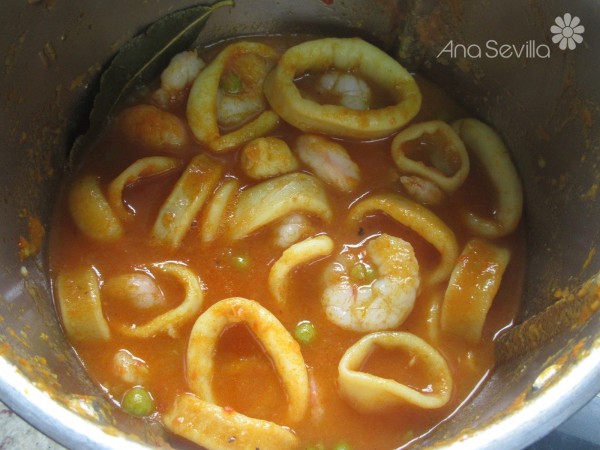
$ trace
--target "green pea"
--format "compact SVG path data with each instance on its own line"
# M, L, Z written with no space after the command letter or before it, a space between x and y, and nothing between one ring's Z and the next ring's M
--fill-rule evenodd
M333 448L333 450L352 450L352 448L348 443L344 441L339 441Z
M315 326L309 321L300 321L297 325L294 333L296 340L302 344L309 344L315 341L317 334Z
M149 391L142 387L138 386L130 389L124 394L121 404L124 411L131 415L138 417L142 417L150 415L154 412L155 408L154 401Z
M358 262L351 267L350 275L352 279L356 282L363 282L368 283L374 280L377 276L377 272L375 268L369 264L362 262Z
M367 264L366 265L366 275L365 279L368 283L376 279L378 275L378 273L375 267L371 265Z
M223 74L220 81L220 86L226 93L234 95L238 94L242 92L242 82L240 77L236 73L232 72L228 72Z

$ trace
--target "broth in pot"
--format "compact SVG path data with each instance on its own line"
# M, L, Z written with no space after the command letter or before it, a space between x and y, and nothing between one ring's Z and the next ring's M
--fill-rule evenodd
M520 223L522 208L521 185L506 149L494 129L473 118L439 88L409 72L382 51L358 38L301 38L294 36L236 40L174 56L159 80L131 96L118 110L67 182L55 210L50 253L56 305L68 338L88 371L110 399L131 415L163 423L177 445L197 445L211 449L234 448L394 449L411 443L450 417L484 381L494 365L494 335L511 324L518 308L524 269L524 241Z

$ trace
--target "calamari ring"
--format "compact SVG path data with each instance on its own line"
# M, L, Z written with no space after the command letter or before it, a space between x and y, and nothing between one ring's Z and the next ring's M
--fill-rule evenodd
M297 422L303 418L308 408L309 390L307 369L298 344L275 316L257 302L239 297L233 297L219 301L206 310L195 322L189 339L187 355L187 376L192 392L207 402L214 403L214 395L212 389L212 382L214 370L214 354L217 343L224 329L231 324L244 322L259 341L270 357L280 377L289 401L287 412L287 417L290 422Z
M425 321L426 327L426 335L429 341L434 344L440 343L439 342L441 324L441 310L443 302L444 291L440 289L434 289L427 296L423 298L423 302L426 306L426 316Z
M248 417L235 411L227 410L219 406L201 399L193 394L186 393L177 396L172 406L163 416L163 423L170 431L195 443L204 448L240 450L253 449L272 449L291 450L299 447L299 440L292 430L268 421Z
M444 298L441 311L441 326L444 331L457 335L470 342L475 343L480 341L486 317L501 283L502 277L510 259L510 250L502 248L482 239L472 239L465 246L452 273Z
M177 329L194 318L202 306L204 297L201 282L197 276L188 268L179 264L173 263L160 263L153 266L159 270L178 279L185 288L185 299L176 307L142 325L136 325L128 326L121 324L117 325L118 331L123 334L131 337L140 338L147 338L155 336L162 333L172 336L176 335Z
M482 163L497 192L498 203L493 219L481 217L475 213L471 212L466 213L465 221L470 230L482 237L495 238L504 236L515 230L520 220L523 207L523 195L520 180L513 164L508 150L494 130L480 121L473 119L463 119L453 123L454 128L470 152L474 154Z
M437 350L415 335L405 332L377 332L366 335L346 351L339 364L338 383L340 393L349 403L353 408L363 413L372 413L382 411L394 407L408 404L427 409L433 409L442 407L449 401L453 386L452 376L446 360ZM383 378L361 371L360 368L376 346L388 349L399 348L409 352L411 357L416 356L426 363L431 384L435 392L423 392L398 382L392 379Z
M308 41L290 48L283 54L277 65L266 78L264 85L264 92L271 106L283 119L304 132L358 139L374 139L388 136L402 127L416 115L421 106L421 95L417 85L412 76L398 62L376 47L358 38L326 38L321 40ZM345 71L355 71L372 82L384 88L396 104L378 109L359 111L340 106L328 104L322 105L303 97L293 81L296 77L310 71L323 72L331 68L335 68Z
M429 284L435 284L447 280L450 276L457 258L459 251L455 235L440 218L427 208L398 194L374 194L353 205L349 213L349 221L358 222L371 212L381 211L403 225L408 227L419 234L435 248L440 253L441 258L436 268L424 280Z
M123 191L127 185L134 183L142 178L157 175L171 170L179 166L178 160L170 157L156 156L152 156L139 159L129 166L116 178L110 184L108 190L108 201L121 220L131 220L132 216L131 212L126 209L123 203Z
M230 179L223 182L215 192L210 201L206 207L201 227L201 242L205 243L212 242L222 230L224 223L228 218L232 203L237 195L240 182L236 179Z
M323 186L315 177L302 173L292 173L265 181L241 192L233 216L230 230L231 236L234 240L242 239L261 228L294 212L305 212L322 218L328 224L332 218L332 212Z
M103 192L98 179L92 175L87 175L76 180L71 187L68 198L69 211L76 225L83 234L93 239L106 242L114 241L120 238L124 232L122 224L112 209Z
M321 257L328 256L333 250L334 243L332 239L325 235L319 235L319 236L308 238L291 246L284 251L281 256L273 265L270 271L268 280L270 290L280 306L285 305L287 289L289 282L289 273L297 266Z
M190 92L186 109L187 122L197 140L205 144L214 152L228 152L244 144L255 138L263 136L270 132L279 122L279 116L272 111L264 111L256 118L227 134L221 135L219 128L217 114L217 97L221 76L229 59L245 53L253 53L268 60L276 61L278 54L273 48L265 44L249 42L241 42L230 45L226 48L207 66L200 73L195 80Z
M394 139L392 143L392 155L398 169L403 173L421 176L436 184L447 193L451 193L457 190L467 177L470 167L468 155L463 143L452 127L441 121L430 121L413 125L401 131ZM431 149L431 155L421 155L430 161L430 165L410 157L410 153L405 149L406 143L417 140L427 135L432 136L435 142L429 143L425 140L426 145L424 153Z
M179 246L195 218L222 175L223 169L222 164L203 154L194 157L190 162L161 208L152 230L152 236L157 242L168 245L174 248Z
M58 274L56 286L60 312L66 333L73 341L107 340L110 338L110 330L102 311L99 283L97 275L91 267L71 272L62 272Z

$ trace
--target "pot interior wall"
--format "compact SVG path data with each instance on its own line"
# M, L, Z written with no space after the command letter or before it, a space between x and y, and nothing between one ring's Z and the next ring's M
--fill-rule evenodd
M567 54L553 46L551 59L478 59L437 57L448 40L482 44L488 39L519 44L533 38L551 47L549 28L555 16L567 6L556 0L526 7L518 0L491 3L486 10L484 28L480 10L474 2L388 1L301 2L239 1L234 9L217 11L198 38L202 44L241 34L297 31L362 36L395 53L410 66L444 87L477 116L500 129L522 177L525 191L528 252L528 271L525 300L519 322L539 312L554 301L557 289L575 289L600 270L599 260L593 256L599 237L600 206L594 195L598 180L598 128L595 119L600 96L592 63L597 57L598 31L587 26L585 38L591 44ZM86 128L86 119L102 68L122 43L154 20L175 8L170 1L145 2L130 10L120 2L82 0L75 5L59 2L9 2L0 20L3 31L0 43L5 62L2 79L1 164L0 221L0 311L4 360L23 374L25 379L50 393L53 400L77 412L93 398L93 422L125 428L149 442L160 440L160 431L142 429L140 421L124 419L97 392L63 338L50 297L46 268L45 238L39 252L23 259L19 254L18 239L35 240L30 226L37 219L49 230L53 196L57 191L67 152L75 136ZM586 325L554 338L546 346L500 365L478 397L470 405L431 434L421 445L452 438L465 429L488 425L500 417L527 391L542 369L567 354L584 339L591 346L600 329L597 314ZM23 393L12 392L8 376L0 383L0 396L21 415L71 448L79 445L78 437L65 437L57 424L50 426ZM600 383L588 380L579 387L580 398L554 417L564 418L600 389ZM600 11L593 1L582 1L572 12L584 18L600 19ZM515 448L540 436L557 423L555 418L515 444ZM565 374L583 362L569 359L563 369ZM181 0L178 9L194 3ZM530 396L532 403L545 392Z

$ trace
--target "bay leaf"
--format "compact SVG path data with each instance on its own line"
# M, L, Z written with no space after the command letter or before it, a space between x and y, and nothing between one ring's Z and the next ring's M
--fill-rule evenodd
M89 127L86 133L76 139L69 153L69 164L74 165L84 148L94 140L121 101L138 88L157 78L173 56L191 47L211 13L224 6L233 6L233 0L222 0L211 5L198 5L177 11L163 17L149 26L146 31L129 40L117 53L101 76L99 90L94 100L89 119Z

